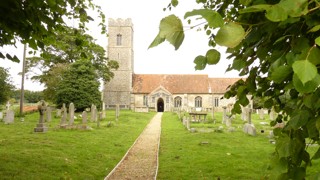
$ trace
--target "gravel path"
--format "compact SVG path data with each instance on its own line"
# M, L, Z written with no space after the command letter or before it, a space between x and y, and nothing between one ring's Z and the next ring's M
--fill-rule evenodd
M117 166L110 173L105 179L106 180L147 180L156 179L156 177L158 166L158 153L161 129L161 121L162 113L157 113L150 122L144 130L140 135L133 145Z

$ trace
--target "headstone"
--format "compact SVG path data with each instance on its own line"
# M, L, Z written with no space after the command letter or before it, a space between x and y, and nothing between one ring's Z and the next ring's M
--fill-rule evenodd
M14 111L9 109L9 110L6 111L6 114L4 118L4 123L6 124L10 124L14 122Z
M74 112L75 110L74 105L75 104L71 103L69 105L69 124L71 127L74 123Z
M85 111L83 111L82 116L82 124L87 124L87 112Z
M276 114L274 108L272 108L269 115L269 119L272 121L276 119L275 116L276 118Z
M39 123L38 122L37 127L34 128L34 132L46 132L48 129L45 124L44 119L45 113L47 109L47 107L45 101L41 100L39 105L38 106L39 116L40 114Z
M91 106L91 121L94 122L96 121L96 107L93 103Z
M99 117L99 114L97 109L95 105L94 107L94 122L98 122L97 121Z
M52 110L51 107L47 107L46 114L46 122L50 122L52 118L51 117Z
M187 118L186 125L186 126L189 131L190 127L190 118Z
M214 117L215 113L214 114L215 109L213 105L212 107L212 117L214 124L215 122L215 115Z
M97 127L100 127L100 121L102 118L102 112L99 112L99 118L97 120Z
M264 118L264 109L259 109L259 117L262 121Z
M223 109L223 115L222 124L225 124L226 122L227 114L226 110L227 112L226 108L228 107L224 106L222 107Z
M61 117L60 127L62 128L66 128L67 126L67 121L66 123L67 115L67 110L64 102L63 105L61 109L62 116Z
M106 117L105 107L105 103L103 101L102 104L102 119L105 119Z
M56 113L56 117L61 117L61 109L57 109Z
M4 112L0 111L0 120L4 119L3 118L3 113Z
M251 109L249 109L248 114L248 123L245 124L243 130L244 132L250 135L255 136L256 136L256 129L254 125L254 124L251 123Z

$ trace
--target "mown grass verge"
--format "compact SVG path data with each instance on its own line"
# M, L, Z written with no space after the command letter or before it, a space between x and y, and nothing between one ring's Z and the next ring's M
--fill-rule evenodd
M1 179L102 179L113 169L146 126L155 113L134 113L130 111L121 111L118 122L115 121L115 111L107 111L107 118L100 122L100 127L97 127L97 123L93 123L89 122L88 125L93 129L89 130L69 129L60 129L58 126L60 122L60 118L53 118L51 122L47 123L49 130L45 133L34 133L33 129L38 122L39 118L38 113L29 114L25 116L24 122L20 122L17 117L14 124L6 125L2 122L0 124L0 175ZM74 124L81 124L81 119L77 119ZM109 123L111 121L111 126L107 127Z
M176 115L172 113L164 113L162 120L162 129L159 159L159 168L158 179L164 179L168 180L173 179L217 179L219 178L223 180L228 179L273 179L268 168L270 154L274 152L275 145L270 143L267 132L261 133L261 130L269 130L268 125L262 125L257 122L261 121L254 116L253 121L257 126L257 136L253 137L242 132L242 126L244 122L237 117L233 120L234 132L229 132L225 126L223 131L213 131L205 133L190 133L183 125ZM219 118L221 114L217 113L217 119L216 124L210 123L192 123L190 127L197 128L210 128L214 129L222 125ZM314 162L308 172L311 173L319 172L320 164L319 160ZM311 154L315 152L316 148L309 147Z

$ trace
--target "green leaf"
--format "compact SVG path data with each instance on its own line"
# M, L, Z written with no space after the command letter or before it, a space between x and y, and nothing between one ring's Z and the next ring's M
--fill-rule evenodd
M271 73L270 78L272 80L277 83L282 83L292 72L292 68L289 66L281 66L277 68Z
M319 46L320 46L320 36L315 39L315 43Z
M225 47L233 48L237 46L242 40L245 36L245 32L241 25L231 22L220 28L215 38L216 43L222 46L227 46Z
M159 33L155 39L151 44L149 47L149 48L159 45L155 43L162 43L164 39L171 43L175 48L176 51L181 45L183 41L184 37L184 33L182 23L180 19L176 16L175 15L171 15L166 17L161 20L159 29Z
M207 61L206 57L201 55L200 55L196 57L194 61L195 65L196 63L195 69L198 70L202 70L206 67Z
M156 46L160 44L165 41L165 38L161 38L159 34L158 34L151 44L149 45L148 49Z
M215 11L207 9L197 9L190 12L187 12L184 17L185 19L191 16L199 15L203 17L208 23L209 27L215 28L220 27L222 27L224 23L223 19L219 13Z
M211 65L216 64L219 62L220 58L220 52L214 49L211 49L207 51L206 56L207 60L207 64Z
M171 0L171 4L175 7L178 5L178 0Z
M313 118L312 119L308 121L307 125L306 125L309 137L309 138L314 140L317 141L319 140L319 132L316 126L316 123L317 119Z
M291 155L290 152L290 138L285 134L281 136L277 139L276 144L276 149L278 153L280 158L283 157L287 157Z
M314 91L315 89L319 87L320 83L320 76L318 73L316 76L313 80L308 82L304 84L303 84L299 78L295 73L293 76L293 82L294 86L298 92L303 93L310 93Z
M307 60L301 60L299 61L295 61L292 66L293 68L294 73L298 76L302 83L305 84L305 83L314 79L317 74L317 69L315 65L311 63Z
M248 13L257 12L268 10L270 9L272 5L262 4L258 4L260 5L254 5L246 8L239 11L240 14L244 13Z
M253 0L241 0L239 1L240 3L241 4L245 6L249 5L252 1Z
M319 159L320 157L320 146L317 151L312 158L312 159L316 160L314 159Z
M273 104L273 99L271 98L269 99L264 102L264 107L267 108L272 108Z
M308 0L281 0L278 5L285 9L287 14L292 17L299 17L308 13Z
M320 30L320 25L317 25L313 27L306 33L315 32L317 31Z
M320 55L320 49L317 47L316 46L312 47L312 48L308 55L308 60L315 65L316 65L320 64L320 57L319 59Z
M273 5L271 8L266 11L266 15L265 15L270 21L277 22L286 20L288 15L287 14L285 10L281 7L277 5Z
M0 58L5 59L5 57L0 51Z
M289 122L288 122L290 127L291 127L296 130L305 125L308 123L308 118L309 120L310 115L309 111L305 110L297 110L299 109L295 110L293 114L292 113L291 118Z

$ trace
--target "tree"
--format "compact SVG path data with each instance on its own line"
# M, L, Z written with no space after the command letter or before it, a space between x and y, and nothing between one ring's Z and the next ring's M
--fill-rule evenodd
M13 85L9 75L8 70L2 67L0 67L0 105L8 101L14 90L14 85Z
M43 92L41 91L34 91L24 90L24 98L25 102L32 103L37 103L42 100L44 99ZM19 100L21 95L21 90L19 89L14 91L12 96L11 97L16 100Z
M92 103L98 106L96 107L100 107L101 99L101 95L99 89L99 83L97 74L95 72L95 68L89 60L85 59L81 59L70 65L69 69L63 73L64 78L60 81L57 88L56 97L56 103L58 107L61 107L63 103L69 104L72 102L75 106L77 111L82 111L86 108L90 107Z
M233 60L226 71L238 70L240 76L246 76L245 80L239 80L224 94L226 98L233 97L237 99L232 112L241 113L240 105L245 106L250 102L245 95L249 93L263 100L263 107L269 109L273 107L280 115L270 125L274 125L278 122L286 122L286 126L282 129L276 128L274 132L276 139L276 148L272 158L271 169L278 168L278 179L303 179L306 175L306 168L311 165L311 161L320 158L320 147L315 154L308 154L307 149L307 141L320 144L319 136L320 124L320 87L320 76L319 72L320 64L320 25L319 21L320 11L320 2L312 0L197 0L196 2L203 5L203 8L186 12L184 17L192 25L194 21L193 17L196 16L203 21L200 25L209 38L208 44L211 48L206 55L200 55L195 58L196 69L203 69L209 64L217 63L220 59L220 52L215 49L217 45L227 47L228 58ZM166 40L170 42L178 50L184 38L183 22L173 14L161 20L159 33L151 44L150 48L158 45ZM178 0L172 0L168 7L170 9L178 4ZM314 177L319 178L319 175Z
M29 73L33 69L40 69L42 74L33 76L32 79L37 80L44 84L47 87L44 91L45 97L50 100L55 101L56 93L59 82L64 79L63 74L68 68L71 64L81 59L86 59L90 61L95 69L97 76L105 81L109 81L113 76L113 73L109 70L114 69L119 67L116 61L112 61L107 59L105 55L105 51L103 47L95 43L95 40L91 36L84 33L81 29L77 29L69 27L65 27L68 31L58 31L55 43L44 47L40 55L35 57L27 58L28 64L28 69Z
M62 31L67 32L66 25L68 20L72 19L78 22L79 29L86 30L86 23L94 19L87 14L86 10L90 8L97 11L101 20L100 27L101 25L101 33L106 33L105 16L99 6L93 4L91 0L63 0L65 1L47 0L42 1L36 0L12 0L8 1L0 1L0 47L7 45L14 45L19 41L28 45L36 51L38 48L43 49L45 45L55 44L55 38L57 35L57 31ZM0 50L0 58L7 58L13 61L19 62L19 59L14 55L4 54Z

